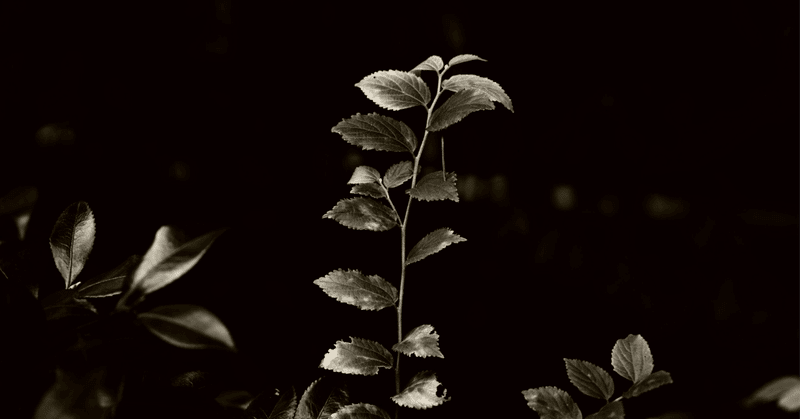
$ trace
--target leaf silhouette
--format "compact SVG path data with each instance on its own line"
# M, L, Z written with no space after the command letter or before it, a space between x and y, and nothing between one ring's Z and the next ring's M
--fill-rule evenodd
M452 58L447 65L451 67L457 64L475 60L478 60L486 62L487 60L481 58L475 55L469 54L463 54Z
M624 418L624 411L623 406L621 401L614 401L609 403L604 406L597 412L586 417L586 419L620 419Z
M354 171L350 179L347 183L350 184L359 184L380 183L380 173L375 169L369 166L358 166Z
M425 176L412 188L405 192L409 194L414 198L427 201L431 201L448 199L457 202L459 201L456 184L456 175L453 171L447 174L447 181L442 180L442 171L436 171Z
M528 402L528 406L539 414L541 419L582 419L582 414L568 393L555 387L549 386L522 391L523 395Z
M646 341L639 335L634 335L630 334L624 339L618 339L612 351L612 365L615 372L636 384L640 382L652 373L653 367L653 358L649 347Z
M80 201L70 205L61 213L50 235L50 246L56 266L65 282L65 288L70 288L78 274L82 271L92 249L95 237L95 222L93 214L87 203Z
M487 95L490 100L498 102L502 104L513 113L513 107L510 99L499 84L487 78L474 75L455 75L444 81L441 88L456 92L466 89L473 89L478 90Z
M419 75L419 71L426 70L439 72L444 66L443 60L439 56L433 55L415 67L411 72L417 72L414 74Z
M425 107L430 100L430 90L423 80L413 73L394 70L379 71L369 75L356 84L368 98L381 107L390 110L400 110L420 105Z
M297 401L294 387L291 387L287 390L282 392L277 390L274 392L269 392L265 391L255 398L248 406L245 412L249 417L257 419L293 419L297 408Z
M439 335L433 331L432 325L421 325L409 332L403 340L392 347L392 350L408 355L415 355L424 358L428 356L434 356L444 358L438 346L438 341Z
M369 150L400 152L407 152L413 153L417 145L417 138L413 131L404 123L391 118L374 113L363 115L359 113L348 119L344 119L332 128L332 132L340 134L347 143Z
M360 230L385 231L390 229L397 225L395 214L392 209L372 199L360 197L340 200L335 207L324 214L322 218L327 218L332 219L349 228Z
M141 261L142 257L138 255L132 255L121 264L111 271L96 277L88 281L84 281L77 290L77 298L100 298L122 294L122 289L125 279L131 272Z
M466 241L466 239L456 234L451 230L447 228L442 228L430 233L418 242L410 251L406 261L406 266L423 259L428 256L438 252L451 244Z
M224 325L217 317L207 310L198 306L183 304L156 307L151 311L139 313L137 317L147 329L158 337L174 346L189 349L196 349L215 348L235 351L236 349L230 334Z
M341 341L337 341L334 349L329 350L322 361L319 367L329 370L346 374L363 375L377 375L379 367L391 369L393 365L393 355L381 345L376 342L358 338L350 337L351 343Z
M384 190L380 185L373 183L369 183L365 184L358 184L353 186L350 191L350 193L363 195L378 199L385 198L386 194Z
M332 419L391 419L391 416L385 411L379 407L374 405L363 403L353 404L344 407L329 418Z
M429 126L426 129L433 132L442 130L460 121L470 113L481 110L489 110L494 109L494 105L488 96L480 90L468 88L457 92L450 97L447 101L434 111L431 117Z
M389 167L384 177L383 181L385 188L393 188L399 186L409 180L413 175L413 163L410 161L402 161L404 162L397 163Z
M417 409L425 409L440 405L449 400L446 396L448 391L444 389L441 397L437 396L437 389L440 384L436 379L436 375L430 371L421 371L414 376L402 392L392 397L392 400L400 406L409 407Z
M345 388L332 380L320 378L315 381L308 387L299 401L294 419L307 419L328 418L349 403L349 395Z
M631 398L666 384L672 383L673 382L669 373L664 371L658 371L647 376L640 381L632 385L630 389L623 393L623 397L627 398Z
M606 371L599 367L586 361L570 359L564 359L567 369L569 379L580 391L588 396L608 401L614 392L614 386L613 379Z
M394 305L398 299L398 291L393 285L377 275L365 276L357 270L336 270L313 282L322 288L324 292L338 301L358 307L363 310L378 310Z

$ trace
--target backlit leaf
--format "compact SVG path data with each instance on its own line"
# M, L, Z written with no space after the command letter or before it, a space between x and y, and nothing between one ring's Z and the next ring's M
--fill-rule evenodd
M447 181L442 180L442 171L436 171L425 176L416 183L415 187L406 191L409 194L414 198L427 201L431 201L448 199L457 202L459 201L456 185L456 175L453 171L447 174Z
M425 129L429 131L440 131L460 121L470 113L481 110L494 109L494 105L488 96L480 90L472 89L465 89L459 91L451 96L448 100L434 111L431 117L429 126Z
M421 325L409 332L401 342L394 345L391 350L400 352L406 355L414 355L424 358L430 356L434 356L444 358L438 346L439 335L433 331L432 325Z
M354 171L350 179L347 183L350 184L361 184L376 183L380 182L380 173L375 169L369 166L358 166Z
M345 119L332 128L332 132L340 134L346 142L367 150L371 150L413 153L417 145L417 138L413 131L404 123L391 118L374 113L363 115L359 113L349 119Z
M56 266L65 282L65 288L70 288L78 274L82 271L92 249L95 237L95 222L93 214L87 203L80 201L70 205L61 213L50 235L50 246Z
M522 391L523 395L528 402L528 406L539 414L541 419L582 419L582 414L577 405L567 393L555 387L548 386Z
M329 350L322 361L319 367L329 370L346 374L363 375L376 375L380 367L390 369L393 367L393 355L379 343L359 338L350 337L351 342L337 341L334 349Z
M398 291L393 285L377 275L364 275L357 270L335 270L323 277L314 281L316 285L320 286L325 293L338 301L358 307L363 310L378 310L394 305L398 299Z
M374 405L363 403L353 404L344 407L329 418L332 419L391 419L391 416L385 411L379 407Z
M623 377L635 383L639 383L653 372L653 358L649 347L646 341L639 335L631 335L623 339L618 339L612 351L612 364L614 371Z
M490 100L502 103L508 109L513 112L513 107L510 98L504 91L500 85L490 79L474 75L455 75L444 81L441 88L456 92L466 89L473 89L481 91L488 96Z
M421 63L411 70L412 72L426 70L439 72L444 66L443 60L439 56L433 55ZM418 75L420 73L414 73Z
M341 385L337 380L333 380L329 378L321 378L316 380L308 387L299 401L294 419L307 419L328 418L349 403L349 395L345 388L343 382Z
M389 230L397 224L395 214L392 209L372 199L360 197L340 200L335 207L324 214L322 218L330 218L349 228L360 230L383 231Z
M612 377L603 369L586 361L570 359L564 359L567 369L569 380L583 393L592 397L608 401L614 392L614 383Z
M437 388L442 384L437 381L435 373L428 371L421 371L414 376L402 392L392 397L392 400L400 406L409 407L417 409L426 409L431 407L438 406L449 400L446 396L448 391L443 388L442 397L437 396Z
M386 194L384 190L380 185L373 183L369 183L365 184L358 184L353 186L350 191L350 193L363 195L378 199L385 198Z
M385 188L393 188L399 186L409 180L413 175L413 163L410 161L404 161L393 165L388 169L384 177L383 181Z
M77 298L100 298L122 294L122 289L125 279L140 262L142 257L138 255L132 255L121 264L111 271L98 276L82 283L77 290Z
M664 371L657 371L657 372L650 374L640 381L635 384L622 395L626 398L631 398L666 384L672 383L673 382L669 373Z
M182 304L157 307L147 312L139 313L137 317L147 329L158 337L174 346L189 349L197 349L214 348L231 350L235 351L236 349L230 334L226 327L217 317L207 310L198 306Z
M414 246L409 253L406 261L406 265L416 262L423 259L428 256L440 251L451 244L466 241L466 239L456 234L451 230L447 228L441 228L429 233Z
M293 386L284 391L266 391L257 396L248 406L245 411L246 417L258 419L293 419L297 408L297 402L296 393Z
M430 90L423 80L413 73L394 70L379 71L369 75L356 84L364 93L367 97L381 107L390 110L400 110L420 105L425 107L430 100Z
M609 403L604 406L597 412L586 417L586 419L620 419L624 418L624 411L623 406L621 401L614 401Z
M481 58L475 55L469 54L463 54L454 57L449 61L448 66L452 67L453 66L457 64L475 60L478 60L486 62L487 60Z

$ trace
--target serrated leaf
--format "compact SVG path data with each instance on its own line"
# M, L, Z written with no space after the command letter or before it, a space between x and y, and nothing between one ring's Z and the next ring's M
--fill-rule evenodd
M502 104L513 113L513 108L511 100L499 84L489 79L475 75L455 75L444 81L442 85L443 89L457 92L466 89L475 89L487 95L490 100L498 102Z
M442 384L437 381L435 373L431 371L421 371L414 376L402 392L392 397L392 400L400 406L418 409L426 409L432 407L438 406L449 400L446 396L448 391L443 388L442 397L437 396L437 388Z
M222 229L213 231L186 242L182 233L169 226L162 226L157 232L154 241L133 274L127 278L123 286L124 292L118 303L118 308L126 307L130 308L140 303L149 294L175 281L195 266L213 243L226 230Z
M385 231L394 227L397 223L395 214L392 209L372 199L360 197L340 200L335 207L324 214L322 218L327 218L332 219L347 227L358 230Z
M413 73L394 70L379 71L369 75L356 84L364 93L367 97L381 107L390 110L400 110L420 105L425 106L430 102L430 90L423 80Z
M469 54L463 54L454 57L449 61L448 66L452 67L453 66L457 64L475 60L478 60L486 62L487 60L481 58L475 55Z
M379 343L365 339L350 337L351 342L337 341L334 349L329 350L321 362L320 367L329 370L346 374L363 375L376 375L381 367L391 369L393 365L393 355Z
M334 419L391 419L391 416L385 411L379 407L374 405L363 403L353 404L344 407L329 418Z
M456 184L456 175L454 171L447 174L447 181L442 180L442 171L436 171L425 176L416 183L415 187L406 191L409 194L414 198L427 201L431 201L448 199L457 202L459 201Z
M361 184L355 185L351 188L350 192L354 194L358 194L367 196L378 199L385 198L386 194L384 190L380 185L373 183L366 184Z
M354 171L350 179L346 184L359 184L380 183L380 173L375 169L369 166L358 166Z
M669 373L664 371L659 371L649 375L637 383L636 383L623 394L623 397L627 398L631 398L666 384L672 383L673 382Z
M184 304L157 307L147 312L138 313L137 317L147 329L161 339L174 346L189 349L203 349L210 348L225 349L235 351L235 346L229 332L221 320L207 310L199 306Z
M455 93L443 104L434 111L431 117L429 126L426 129L433 132L442 130L460 121L470 113L481 110L492 110L495 106L487 95L481 91L476 89L465 89Z
M65 282L65 288L70 288L78 275L83 269L92 249L95 237L95 222L93 214L87 203L80 201L70 205L61 213L51 233L49 243L56 266Z
M438 56L433 55L421 63L411 70L412 72L426 70L439 72L444 66L442 58Z
M444 358L438 346L439 335L433 331L432 325L422 325L415 328L407 334L403 340L392 347L392 350L408 355L415 355L424 358L430 356L434 356Z
M402 161L404 162L397 163L391 166L387 171L384 177L383 181L385 188L393 188L399 186L409 180L413 175L413 163L410 161Z
M466 239L456 234L451 230L447 228L440 228L430 233L424 237L413 247L409 253L406 261L406 265L419 261L430 255L438 252L451 244L467 241Z
M597 412L586 417L586 419L624 419L624 411L623 406L621 401L614 401L609 403L604 406Z
M608 401L614 393L614 383L612 377L603 369L593 364L586 361L570 359L564 359L566 366L569 379L580 391L588 396Z
M320 286L325 293L338 301L358 307L363 310L378 310L394 305L398 299L398 291L394 286L379 276L375 275L366 276L357 270L336 270L323 277L314 281L316 285Z
M794 376L786 376L770 381L761 387L745 400L744 405L749 407L755 404L777 400L787 391L795 387L800 387L800 377Z
M522 392L525 398L528 402L528 406L539 414L541 419L582 419L582 414L580 410L568 393L555 387L549 386L533 389L529 389Z
M328 418L349 403L349 395L345 388L332 380L320 378L316 380L308 387L299 401L294 419L309 419Z
M417 145L417 138L413 131L404 123L391 118L374 113L363 115L359 113L349 119L345 119L332 128L332 132L342 135L343 139L350 144L361 147L365 150L371 150L414 153Z
M653 372L653 359L648 343L639 335L630 335L624 339L618 339L612 351L612 364L614 371L623 377L635 383L639 383Z
M297 408L297 401L294 387L290 387L288 390L281 392L271 392L265 391L255 398L248 406L245 412L250 418L261 419L293 419Z
M125 279L140 262L142 258L138 255L132 255L121 264L112 270L87 281L83 282L77 290L77 298L102 298L121 294Z

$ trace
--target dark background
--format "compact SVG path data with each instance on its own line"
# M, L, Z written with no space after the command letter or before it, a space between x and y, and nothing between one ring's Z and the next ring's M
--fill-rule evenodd
M349 230L321 216L350 191L346 183L354 167L365 163L383 171L406 155L358 150L329 130L344 118L374 112L404 120L421 136L425 112L419 107L395 112L379 109L353 85L375 70L409 70L434 53L445 60L466 52L489 60L458 65L449 74L478 74L498 82L513 100L514 114L504 108L474 113L445 132L448 169L458 173L461 202L414 203L408 230L411 244L435 228L448 227L469 240L408 268L404 330L429 322L437 329L445 359L403 360L405 380L419 368L436 370L453 400L420 416L500 413L533 416L520 391L550 384L568 391L588 415L601 405L581 394L568 382L562 358L584 359L611 371L610 352L616 340L639 333L651 344L657 370L669 370L675 383L624 404L631 417L650 417L678 410L688 414L741 414L737 403L770 379L798 373L798 9L792 2L731 2L712 6L582 4L512 7L495 4L481 8L293 5L269 6L219 0L162 4L27 3L9 12L10 34L5 43L6 116L0 146L0 196L17 186L34 185L39 192L25 241L41 259L42 274L57 285L58 273L49 268L47 238L58 214L73 201L87 200L97 219L97 238L85 277L111 269L132 253L144 254L160 224L176 224L196 234L222 226L232 226L188 277L162 291L162 301L206 304L227 323L240 348L242 378L256 386L283 379L314 379L316 366L334 342L354 335L390 344L396 335L393 312L362 312L329 299L312 281L339 267L380 275L399 287L398 229L384 234ZM424 167L440 168L439 151L431 145L422 160ZM392 374L385 372L367 381L389 393ZM574 198L559 209L553 202L554 190L571 191ZM435 79L423 76L434 90Z

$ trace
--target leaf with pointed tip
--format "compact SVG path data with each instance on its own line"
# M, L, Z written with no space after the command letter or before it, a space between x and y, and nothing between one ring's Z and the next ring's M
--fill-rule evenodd
M257 396L248 406L245 412L249 417L257 419L293 419L297 408L297 401L294 387L290 387L288 390L281 392L280 391L272 392L266 391Z
M439 72L444 66L442 58L438 56L433 55L415 67L411 72L417 72L414 74L419 75L419 71L426 70L434 71Z
M454 94L443 104L434 111L431 117L429 126L425 129L429 131L440 131L460 121L470 113L481 110L492 110L495 106L487 95L481 91L476 89L465 89L459 91Z
M463 54L454 57L449 61L448 66L452 67L453 66L457 64L475 60L478 60L486 62L487 60L481 58L475 55L469 54Z
M409 180L413 175L413 163L410 161L404 161L393 165L388 169L384 177L383 181L385 188L393 188L399 186Z
M121 264L109 272L105 273L82 283L77 290L77 298L102 298L121 294L123 285L126 277L130 274L134 267L138 265L142 258L138 255L132 255Z
M431 201L448 199L457 202L459 201L456 184L456 175L454 171L447 174L447 181L442 180L442 171L436 171L425 176L416 183L415 187L405 191L413 197L420 200Z
M451 230L447 228L441 228L430 233L418 242L410 251L406 260L406 265L419 261L430 255L438 252L451 244L467 241L466 239L456 234Z
M414 355L421 357L434 356L444 358L438 346L439 335L433 331L432 325L422 325L415 328L407 334L403 340L392 347L392 350L408 355Z
M541 419L582 419L582 413L569 394L555 387L549 386L533 389L529 389L522 392L525 398L528 402L528 406L539 414Z
M306 390L299 401L294 419L307 419L328 418L349 403L349 395L343 384L341 385L333 380L320 378L314 381Z
M332 128L332 132L342 135L343 139L350 144L360 147L365 150L370 150L400 152L407 152L413 153L417 145L417 138L413 131L404 123L391 118L374 113L363 115L358 113L349 119L344 119Z
M634 335L630 334L624 339L618 339L612 351L612 365L615 372L636 384L640 382L652 373L653 367L653 359L648 343L639 335Z
M377 375L379 367L391 369L393 365L393 355L379 343L365 339L350 337L351 343L341 341L337 341L334 349L329 350L322 361L319 367L329 370L346 374L363 375Z
M430 90L423 80L413 73L394 70L379 71L369 75L356 84L368 98L381 107L390 110L401 110L420 105L425 107L430 100Z
M366 276L357 270L336 270L323 277L314 281L316 285L320 286L325 293L338 301L358 307L363 310L379 310L394 305L398 299L398 291L393 285L377 275Z
M344 407L330 417L330 419L391 419L391 416L385 411L379 407L374 405L363 403L353 404Z
M586 419L624 419L624 411L623 406L621 401L612 401L614 402L608 403L604 406L597 412L586 417Z
M513 107L510 98L504 91L500 85L490 79L474 75L466 74L468 75L455 75L444 81L442 85L443 89L457 92L466 89L475 89L487 95L490 100L498 102L502 104L513 113Z
M153 243L144 256L134 273L126 278L122 288L126 290L118 302L117 308L127 307L131 308L142 302L147 295L173 282L182 276L197 264L212 244L226 229L212 231L187 242L182 233L170 226L162 226L157 232Z
M580 391L588 396L608 401L614 392L614 382L610 375L603 369L586 361L564 358L569 379Z
M363 195L378 199L386 198L386 194L384 189L380 185L373 183L366 184L359 184L355 185L351 188L350 193Z
M354 198L340 200L335 207L324 214L322 218L327 218L332 219L347 227L358 230L385 231L390 229L397 225L396 216L392 209L372 199L358 197Z
M622 396L626 398L631 398L666 384L672 383L673 382L669 373L664 371L657 371L657 372L650 374L630 387Z
M78 274L82 271L92 249L95 237L95 222L93 214L87 203L80 201L70 205L61 213L50 235L50 246L56 266L65 282L65 288L70 288Z
M174 346L189 349L198 349L215 348L236 351L231 335L221 320L204 308L195 305L177 304L157 307L147 312L138 313L137 317L148 330L161 339Z
M437 389L442 384L437 381L435 373L431 371L421 371L413 377L403 391L399 394L392 396L392 400L400 406L418 409L426 409L432 407L438 406L449 400L446 396L448 391L443 388L442 397L437 396Z
M350 179L346 184L359 184L380 183L380 173L375 169L369 166L358 166L354 171Z

